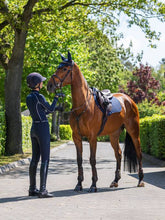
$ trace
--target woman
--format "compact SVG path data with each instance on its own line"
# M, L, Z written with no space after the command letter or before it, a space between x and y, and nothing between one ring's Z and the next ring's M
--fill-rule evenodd
M46 183L48 170L50 151L50 137L49 126L48 121L46 115L56 110L61 110L57 107L56 109L55 107L58 100L58 97L63 96L65 95L61 93L56 94L53 101L51 105L46 101L45 97L41 94L39 92L43 85L43 81L47 79L40 74L35 72L30 74L27 77L27 82L28 86L32 89L31 93L27 96L26 100L27 106L29 110L33 121L31 131L32 153L32 158L29 169L30 184L29 191L29 196L37 196L40 198L47 198L52 197L52 194L48 193L46 189ZM40 189L39 191L36 187L36 175L37 167L40 157L41 156L40 179Z

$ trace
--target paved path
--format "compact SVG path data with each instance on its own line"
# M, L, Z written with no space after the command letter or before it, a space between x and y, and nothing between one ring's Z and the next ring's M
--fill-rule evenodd
M118 189L110 189L109 186L114 177L115 167L115 160L113 151L108 143L98 143L97 157L98 181L98 193L88 193L88 189L91 184L91 169L88 161L89 155L89 147L87 143L84 143L84 173L85 179L83 184L84 190L82 193L77 193L73 191L77 181L77 175L76 154L74 145L71 143L66 146L59 148L52 153L47 186L48 190L54 194L53 199L43 199L28 197L27 195L28 183L28 165L25 165L5 174L0 175L0 219L5 220L64 220L62 219L71 220L80 219L84 220L88 219L97 220L106 220L110 219L117 220L165 220L165 167L159 167L144 160L145 184L145 188L140 188L136 187L138 182L137 178L137 174L129 174L122 171L122 179L120 180Z

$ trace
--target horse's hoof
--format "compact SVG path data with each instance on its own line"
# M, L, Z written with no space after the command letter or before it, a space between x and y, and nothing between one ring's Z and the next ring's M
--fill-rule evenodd
M97 192L97 187L95 187L91 186L88 192L93 193L93 192Z
M145 185L143 181L141 181L138 185L137 187L144 187Z
M118 183L113 181L110 186L110 188L117 187L118 187Z
M77 184L74 190L74 191L79 192L81 192L83 190L82 186L78 185Z

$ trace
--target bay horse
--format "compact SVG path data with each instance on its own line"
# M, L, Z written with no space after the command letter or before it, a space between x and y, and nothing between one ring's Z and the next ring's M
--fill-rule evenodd
M96 192L97 188L96 183L98 179L97 175L96 164L97 135L100 129L102 122L102 113L96 104L90 88L89 88L87 83L77 64L73 61L69 52L68 53L68 58L66 58L61 55L62 61L58 67L56 72L51 77L48 82L47 87L48 92L55 92L56 88L61 88L66 85L71 85L72 103L72 109L70 117L70 125L72 129L72 135L74 143L76 147L77 156L78 174L78 182L75 188L75 191L82 191L82 182L84 178L83 176L82 155L83 148L82 143L82 137L86 137L88 139L90 146L90 162L92 170L92 184L88 192ZM140 187L144 186L143 178L144 176L142 166L142 155L140 143L139 130L139 113L136 105L132 99L128 96L124 94L120 93L116 93L112 95L118 99L122 107L120 113L115 113L110 116L109 115L103 130L99 136L110 135L110 141L115 153L116 161L116 166L115 177L113 181L110 185L110 187L118 187L118 182L121 177L121 163L122 153L121 149L119 145L119 136L124 126L126 130L125 151L124 154L129 167L129 171L131 172L131 166L136 170L138 165L138 174L139 178L138 185Z

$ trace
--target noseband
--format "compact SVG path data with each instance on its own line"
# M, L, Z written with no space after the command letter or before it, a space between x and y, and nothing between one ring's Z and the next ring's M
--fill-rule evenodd
M57 88L60 88L61 90L62 86L62 85L64 81L71 71L71 82L72 80L72 68L74 64L73 62L71 65L68 66L71 66L71 68L70 68L62 79L61 79L58 75L54 74L50 77L53 79L54 86ZM60 82L61 83L56 83L55 79L53 78L57 78ZM65 63L66 62L61 63L65 65L65 64L69 65L68 64L67 62Z

